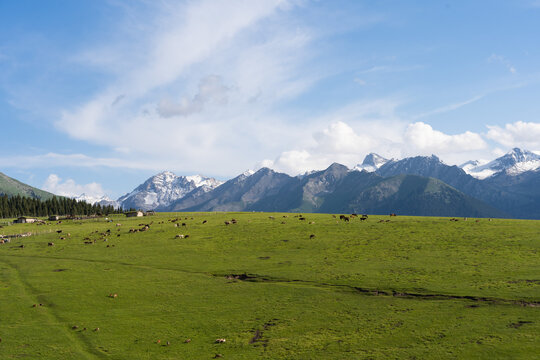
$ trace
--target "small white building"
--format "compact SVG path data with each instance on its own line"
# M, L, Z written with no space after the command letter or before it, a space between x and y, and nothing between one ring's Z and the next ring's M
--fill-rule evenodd
M145 214L141 211L133 211L131 212L127 212L125 213L126 217L141 217Z
M37 221L38 220L34 218L20 217L13 221L13 223L33 223Z

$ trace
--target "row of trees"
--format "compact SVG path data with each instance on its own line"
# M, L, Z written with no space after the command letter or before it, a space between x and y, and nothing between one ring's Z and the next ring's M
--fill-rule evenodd
M19 195L11 197L4 195L0 195L0 218L6 218L22 216L31 216L42 217L52 215L107 215L113 213L121 213L121 209L116 209L112 206L101 206L97 204L92 205L83 201L79 201L64 197L54 197L48 200L41 200L27 197L23 197Z

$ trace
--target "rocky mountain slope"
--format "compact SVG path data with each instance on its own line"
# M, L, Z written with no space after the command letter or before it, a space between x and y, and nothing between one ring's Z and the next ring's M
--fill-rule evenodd
M170 205L167 211L268 211L345 213L350 212L377 214L383 214L395 212L402 214L419 215L501 217L508 215L449 186L441 181L420 176L406 175L385 178L373 172L360 171L351 171L345 166L335 163L326 169L301 177L291 177L266 168L261 169L251 176L241 175L202 195L188 195Z
M515 148L506 154L490 162L470 161L465 163L460 166L465 172L478 179L484 179L502 173L513 176L519 175L525 172L532 171L540 169L540 155L523 149Z
M145 210L163 209L167 207L176 200L182 198L194 190L199 189L202 193L207 192L222 184L216 179L205 177L200 175L188 176L178 176L170 172L162 172L150 178L131 192L119 198L117 201L120 206L125 209L133 208Z

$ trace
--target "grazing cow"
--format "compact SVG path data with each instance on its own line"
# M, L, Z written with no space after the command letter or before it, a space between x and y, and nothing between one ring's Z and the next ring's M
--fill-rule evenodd
M394 216L392 217L398 216L394 213L392 213L388 216Z
M181 226L187 226L187 224L186 223L182 223Z
M207 220L203 220L202 224L203 224L207 223Z
M299 217L299 220L304 221L302 220L306 220L306 218L304 217Z
M179 234L174 237L176 238L185 238L185 235L181 234Z
M224 221L225 225L229 225L232 223L229 221L225 221L225 223Z
M226 341L226 339L222 338L218 339L217 340L216 338L215 343L225 343Z
M190 343L191 341L191 339L189 338L185 340L184 343Z
M312 239L316 237L314 234L311 234L310 237L310 239Z
M48 245L49 246L54 246L54 243L53 242L49 242Z
M58 234L62 233L62 230L58 230L56 231Z
M273 219L272 220L276 218L273 216L269 216L269 219Z

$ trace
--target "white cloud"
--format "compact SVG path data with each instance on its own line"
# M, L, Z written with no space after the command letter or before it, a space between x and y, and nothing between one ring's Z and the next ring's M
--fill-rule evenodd
M405 144L413 146L420 154L434 154L455 153L486 149L487 145L479 134L468 131L464 133L455 135L449 135L433 129L430 125L422 122L417 122L408 125L404 135L404 140Z
M158 105L158 113L164 117L170 117L178 115L184 116L203 111L204 105L208 102L215 102L219 104L227 104L227 93L230 89L223 84L221 77L215 75L211 75L201 79L198 88L198 92L191 100L185 97L184 97L178 102L176 102L167 98L160 101Z
M488 58L489 63L490 62L497 62L502 64L507 68L509 72L513 74L517 73L516 69L508 59L501 55L493 54Z
M413 117L413 119L418 119L438 114L445 113L451 111L456 110L464 106L468 105L477 101L485 97L485 95L478 95L464 101L458 102L440 107L420 114Z
M359 159L359 154L363 154L371 149L377 144L374 138L356 133L350 126L341 121L337 121L320 131L314 132L312 136L313 144L304 149L299 149L282 152L274 161L266 160L260 164L277 170L292 174L296 174L311 170L321 169L325 168L334 162L339 162L350 166L356 164Z
M134 161L129 159L115 158L106 158L92 157L82 154L69 154L47 153L48 154L28 155L18 155L6 157L0 157L0 167L34 168L47 168L59 166L74 167L96 167L119 168L146 170L158 170L163 169L166 164L162 162L150 161L150 159L142 159L138 161Z
M80 196L81 194L85 194L88 196L98 198L104 196L104 191L102 187L99 183L92 182L92 183L82 185L78 184L72 179L67 179L64 181L59 177L55 174L50 174L43 185L43 189L57 195L69 197L73 197Z
M111 59L125 58L123 68L115 68L110 72L116 75L108 86L87 101L62 112L61 119L55 123L57 128L74 138L116 149L132 159L151 158L169 164L168 168L181 166L186 169L212 169L215 174L232 175L231 159L240 159L245 163L260 160L264 151L271 151L277 146L275 138L289 139L300 132L295 125L289 124L282 114L273 114L279 102L286 101L304 92L320 75L311 73L304 63L309 54L305 49L311 42L310 32L288 18L286 12L295 7L296 1L271 0L257 1L234 0L226 2L204 1L179 3L172 1L155 2L166 9L146 22L153 26L146 26L138 32L141 46L134 50L129 46L119 44L123 56L114 54L114 44L105 47ZM89 58L89 51L78 60ZM96 66L96 62L89 59L90 66Z
M531 150L540 150L540 123L518 121L516 122L507 124L503 127L497 126L487 126L488 128L487 138L491 139L507 147L522 147Z
M266 160L258 165L268 167L294 175L311 170L324 169L334 162L344 164L350 168L361 162L367 153L374 152L388 158L402 158L408 156L427 155L436 154L444 160L454 164L458 164L470 159L469 155L475 157L485 155L489 148L481 135L468 131L464 133L455 135L449 135L434 129L429 125L422 122L408 124L393 120L391 116L387 114L388 118L384 120L364 120L360 122L349 119L354 124L354 128L343 121L336 121L322 130L313 132L311 144L306 144L302 147L282 152L274 161Z

